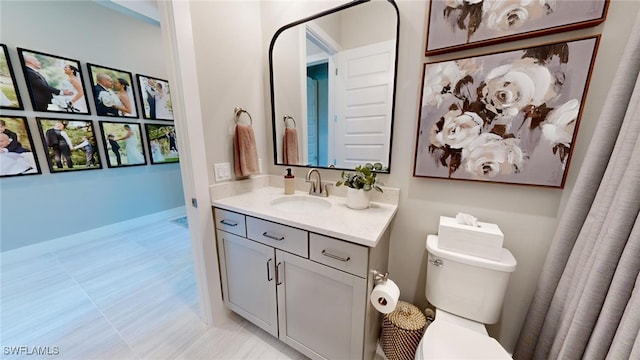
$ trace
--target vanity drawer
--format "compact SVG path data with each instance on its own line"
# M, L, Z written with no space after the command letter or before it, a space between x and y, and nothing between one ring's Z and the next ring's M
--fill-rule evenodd
M363 278L367 278L368 248L364 246L359 245L313 233L309 235L310 241L310 259L329 266L352 274Z
M246 237L246 232L245 215L217 208L214 208L214 213L215 217L216 227L218 229L244 237Z
M303 230L247 216L246 220L247 226L247 238L300 256L308 258L308 232Z

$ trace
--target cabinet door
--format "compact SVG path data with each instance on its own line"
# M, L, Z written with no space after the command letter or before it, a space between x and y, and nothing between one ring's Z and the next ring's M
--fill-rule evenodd
M277 250L278 284L279 338L293 348L314 359L362 359L363 353L364 321L366 300L366 283L365 279Z
M241 237L218 230L217 234L221 250L221 275L223 288L224 302L231 309L266 331L277 337L278 335L275 278L275 256L273 248L263 245Z

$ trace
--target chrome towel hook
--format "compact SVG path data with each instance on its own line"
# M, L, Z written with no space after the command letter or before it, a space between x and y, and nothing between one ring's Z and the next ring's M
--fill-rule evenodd
M246 113L248 116L250 120L250 124L248 125L252 125L252 118L249 112L245 110L240 107L236 107L234 110L235 118L235 122L238 126L240 123L240 116L242 113Z
M285 114L283 117L284 125L285 123L285 128L289 128L287 120L291 120L293 121L293 128L296 128L297 125L296 124L295 119L291 116Z

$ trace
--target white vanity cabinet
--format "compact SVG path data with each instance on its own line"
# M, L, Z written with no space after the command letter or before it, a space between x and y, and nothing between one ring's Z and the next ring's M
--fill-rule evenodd
M214 208L224 301L229 308L312 359L372 359L375 352L375 345L380 329L380 316L369 303L368 296L373 286L373 280L369 273L369 266L379 266L378 271L386 271L388 243L388 236L381 243L382 256L373 248L351 243L312 232L218 208Z
M221 265L221 273L224 301L229 308L255 324L264 330L277 337L278 331L275 272L275 256L273 248L217 229L217 234Z

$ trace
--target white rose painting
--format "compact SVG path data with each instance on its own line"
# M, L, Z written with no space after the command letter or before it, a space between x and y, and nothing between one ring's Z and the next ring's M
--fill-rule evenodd
M430 4L426 54L432 55L501 42L594 26L605 20L609 1L603 0L432 0Z
M586 38L523 49L474 57L424 64L423 82L414 176L486 181L554 187L563 187L574 141L600 36Z

